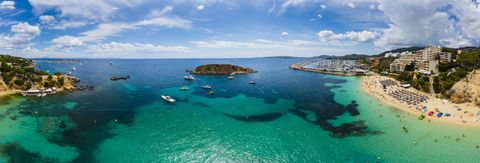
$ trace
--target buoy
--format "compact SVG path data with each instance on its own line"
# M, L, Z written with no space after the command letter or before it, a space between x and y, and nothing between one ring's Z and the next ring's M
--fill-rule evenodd
M97 122L95 121L94 121L95 123Z
M387 127L387 126L388 125L384 126Z
M380 157L378 157L378 160L380 160Z
M379 114L380 117L383 115Z
M62 122L60 121L59 121L60 123Z
M196 115L194 114L193 114L194 116Z
M115 119L115 122L117 122L117 119Z
M161 116L161 114L158 115Z
M278 130L280 129L278 128L277 128Z
M39 112L36 111L35 113L37 114Z
M416 142L413 143L416 144Z

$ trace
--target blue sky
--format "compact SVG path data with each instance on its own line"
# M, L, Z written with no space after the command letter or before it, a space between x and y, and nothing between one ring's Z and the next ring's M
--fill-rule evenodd
M294 56L303 56L361 54L377 54L383 51L401 47L439 45L451 47L472 46L480 46L480 12L476 1L468 0L404 0L400 1L382 0L167 0L72 0L65 1L57 0L24 0L0 1L0 53L26 57L85 58L229 58L275 56L283 55Z

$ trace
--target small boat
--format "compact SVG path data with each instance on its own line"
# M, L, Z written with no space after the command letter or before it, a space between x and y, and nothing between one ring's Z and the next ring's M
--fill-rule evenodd
M234 72L229 75L233 76L237 74L236 73Z
M208 93L212 94L215 93L213 92L215 91L212 91Z
M207 85L201 87L204 89L211 89L211 86Z
M38 94L37 97L41 97L42 95L43 94Z
M110 65L113 65L113 62L110 62Z
M49 70L47 70L46 73L49 73Z
M75 67L74 68L73 66L72 71L75 71Z
M48 94L45 93L40 96L43 97L44 97Z
M232 80L234 77L233 76L229 76L228 79L228 80Z
M189 90L190 88L185 86L179 89L183 90Z
M177 101L171 98L169 97L171 96L167 96L161 95L161 97L165 100L169 102L172 102L173 103Z
M70 75L71 73L72 72L68 71L67 75Z
M404 131L407 132L408 132L406 128L403 126Z
M194 80L196 79L192 76L184 76L184 79L187 80Z
M252 84L256 84L256 82L255 81L251 81L248 83Z
M235 60L231 60L230 62L235 62Z
M428 115L431 116L433 115L434 111L430 111Z
M421 116L417 119L422 120L425 118L425 117L422 113Z
M79 63L80 67L82 64L83 63Z

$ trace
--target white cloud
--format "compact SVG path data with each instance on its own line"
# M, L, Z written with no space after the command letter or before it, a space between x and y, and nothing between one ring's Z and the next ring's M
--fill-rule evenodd
M43 15L39 17L41 23L44 24L49 23L55 20L55 17L54 17L50 15Z
M0 10L4 9L13 10L16 8L14 6L15 2L13 1L4 1L0 3Z
M13 24L17 24L21 22L6 19L2 19L0 16L0 26L8 26Z
M4 34L1 35L0 40L0 46L3 47L10 49L14 48L17 49L23 49L26 44L30 44L30 40L34 39L37 36L41 34L40 28L37 26L32 26L25 22L26 23L21 23L12 26L10 32L15 34L12 35L14 36L4 36Z
M67 28L74 28L81 27L87 25L87 23L85 22L70 21L64 20L57 22L53 16L49 15L43 15L39 17L41 24L44 24L43 28L44 27L45 27L49 29L60 29L64 30Z
M290 34L286 32L282 32L281 36L282 35L288 35Z
M165 47L160 45L156 46L155 46L151 44L141 44L137 43L133 44L127 43L123 44L121 43L112 42L110 43L104 44L100 44L88 46L87 52L91 52L107 54L117 54L137 52L157 53L174 52L191 52L188 47L178 46L173 46Z
M73 47L76 47L84 45L83 41L79 40L79 38L71 36L65 35L67 36L62 36L58 38L54 39L53 40L52 42L57 44L44 49L46 51L53 51L57 49L73 49Z
M322 18L322 16L323 15L319 14L318 17Z
M375 41L377 35L380 35L380 33L368 31L365 30L361 32L355 32L351 31L347 32L344 34L336 34L333 32L328 30L324 30L319 32L318 35L322 43L324 43L334 45L353 45L359 43L371 43ZM342 40L346 38L350 38L350 42L341 42L338 40Z
M355 5L352 3L348 3L348 7L353 8L355 8Z
M408 46L416 46L439 45L441 44L440 40L451 37L450 41L455 38L460 38L465 39L465 37L453 37L443 32L455 23L455 19L450 19L450 15L446 12L439 11L438 9L452 2L448 0L428 1L421 3L415 0L398 1L380 0L378 8L383 10L384 14L389 17L390 21L389 28L383 30L383 33L380 39L378 39L374 45L386 49ZM453 5L453 9L461 6L461 13L468 13L468 15L476 15L475 12L469 11L468 10L467 4L473 4L468 1L466 5L459 2ZM480 21L480 18L473 18L478 20L466 19L459 14L456 15L460 18L459 26L463 19L468 21L468 27L473 26ZM468 30L464 31L463 30L464 36L468 35ZM449 32L450 35L453 32ZM480 36L475 39L480 38Z
M294 46L301 45L316 45L319 43L312 41L296 40L289 40L289 43L287 44L292 45L296 45Z
M258 39L255 41L261 42L275 44L280 44L284 42L276 42L262 39Z
M134 30L138 29L143 26L149 26L169 28L182 28L187 29L191 28L191 21L186 20L179 17L175 15L168 15L167 13L171 11L173 7L167 6L162 11L154 10L148 17L152 17L154 18L133 23L124 23L120 22L112 23L103 23L96 26L95 29L81 33L79 37L75 37L71 36L63 38L63 39L67 38L71 40L75 38L83 42L91 42L103 40L111 36L121 36L120 33L130 30ZM65 46L60 42L54 39L52 42L57 44L49 47L48 50L53 51L51 50L59 49L70 48L70 46ZM62 26L58 26L57 28L78 25L85 25L83 24L69 24L67 23ZM62 40L60 36L57 40Z
M261 49L265 50L272 49L277 49L294 51L297 50L306 51L311 50L310 48L306 48L293 46L291 44L287 43L275 42L266 40L258 39L257 41L266 43L268 44L261 44L245 42L220 41L218 41L214 40L210 42L200 41L191 41L190 43L196 44L198 47L209 48L238 48L257 49Z
M321 8L324 9L326 8L326 5L320 5Z
M213 33L213 31L209 29L201 27L198 28L205 31L203 32L206 33Z
M203 10L204 9L204 5L200 5L196 8L199 10Z
M373 4L370 6L370 8L371 10L375 8L377 6Z
M40 51L34 48L26 47L28 48L23 49L22 53L23 52L26 53L24 52L29 53L27 52L34 53L39 53Z
M117 1L109 0L67 0L63 1L51 0L28 0L33 7L33 12L37 15L53 10L57 11L60 17L71 17L75 19L77 18L95 20L106 20L116 15L112 14L120 7L132 7L140 4L143 0L121 0Z
M166 6L168 7L164 7L160 12L160 9L156 9L151 12L147 17L160 17L173 10L173 7L169 6Z

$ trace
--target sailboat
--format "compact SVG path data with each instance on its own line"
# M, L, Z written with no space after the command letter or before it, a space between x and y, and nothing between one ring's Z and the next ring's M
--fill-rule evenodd
M72 70L75 71L75 67L73 67Z

